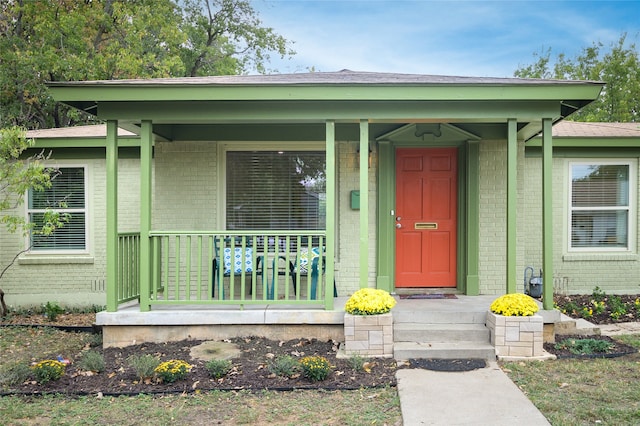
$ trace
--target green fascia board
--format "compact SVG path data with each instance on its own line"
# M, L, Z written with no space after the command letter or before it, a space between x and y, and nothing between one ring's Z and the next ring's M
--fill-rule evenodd
M106 147L106 137L83 138L65 137L63 138L40 138L34 139L34 148L102 148ZM118 140L118 147L140 147L140 138L120 137Z
M369 102L360 101L338 102L276 102L270 101L250 102L101 102L98 106L97 116L101 119L130 121L151 120L156 124L171 123L245 123L276 122L284 123L299 122L324 122L328 116L339 122L357 122L364 116L371 122L433 121L464 122L504 122L511 117L521 122L538 121L543 117L560 118L560 104L556 101L464 101L407 101Z
M627 148L640 147L640 138L626 137L553 137L553 147L572 148ZM539 136L527 142L526 147L542 147L542 141Z
M358 100L372 101L409 100L552 100L572 103L576 101L591 101L597 98L604 84L596 82L564 82L550 81L549 83L523 84L495 84L487 83L465 84L357 84L259 85L163 84L133 84L129 83L95 84L84 82L50 83L49 88L55 100L71 104L75 102L130 101L208 101L223 100L246 101L273 100L304 100L315 101L328 100L335 101Z

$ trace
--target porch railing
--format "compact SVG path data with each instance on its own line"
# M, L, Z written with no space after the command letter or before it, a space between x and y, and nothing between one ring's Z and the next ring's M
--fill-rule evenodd
M139 255L140 247L140 233L120 233L118 240L117 278L116 299L118 305L128 301L138 299L140 295L140 259Z
M233 305L262 304L323 305L327 297L334 298L334 283L327 287L325 273L325 231L271 231L227 232L154 232L150 233L151 253L151 288L149 298L150 305ZM139 296L140 286L133 276L139 277L139 237L131 234L121 234L119 240L119 268L118 285L119 303Z

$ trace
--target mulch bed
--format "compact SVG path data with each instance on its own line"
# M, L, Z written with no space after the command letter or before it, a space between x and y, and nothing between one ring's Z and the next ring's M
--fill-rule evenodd
M43 384L29 382L10 389L8 393L39 394L43 393L121 395L144 393L179 393L203 390L262 390L325 389L329 390L348 389L358 389L362 387L396 386L396 362L392 359L371 359L365 371L355 371L346 359L337 359L338 343L331 341L326 342L304 339L281 342L255 337L229 339L236 344L242 353L239 357L232 359L233 369L226 377L218 380L212 379L204 365L206 361L191 359L190 354L191 347L203 343L197 340L157 344L149 343L121 348L94 349L104 354L106 368L102 373L92 374L79 370L74 363L67 367L65 375L59 380ZM186 379L171 383L141 382L127 360L131 355L155 354L163 361L174 359L184 360L194 366ZM300 375L291 379L271 374L268 367L275 358L284 355L299 357L310 355L321 355L328 359L333 368L328 379L315 383Z
M588 339L601 340L609 342L613 345L610 350L605 353L581 354L574 354L568 349L556 349L555 343L544 343L544 349L558 358L575 358L582 359L605 358L611 358L638 353L638 349L625 344L608 336L593 336L571 335L556 335L556 343L561 342L567 339Z

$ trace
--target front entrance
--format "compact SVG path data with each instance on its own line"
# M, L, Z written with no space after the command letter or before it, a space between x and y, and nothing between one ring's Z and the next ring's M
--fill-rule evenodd
M396 153L396 248L395 287L401 288L424 287L456 287L457 249L457 148L397 148Z

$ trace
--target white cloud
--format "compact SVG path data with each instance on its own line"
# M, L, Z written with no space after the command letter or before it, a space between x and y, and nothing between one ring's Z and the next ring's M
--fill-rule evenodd
M321 71L335 71L346 68L355 70L458 75L491 76L511 76L517 67L534 61L533 53L552 47L553 55L563 52L571 58L593 42L601 41L607 45L617 40L622 32L628 31L632 37L640 31L640 22L636 22L640 12L640 3L603 1L585 2L503 1L290 1L277 0L253 3L265 24L272 27L287 39L295 41L294 49L298 52L293 61L272 63L281 72L302 72L311 67Z

